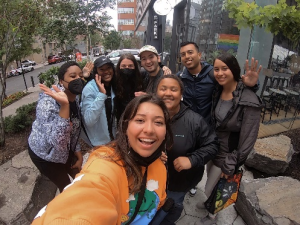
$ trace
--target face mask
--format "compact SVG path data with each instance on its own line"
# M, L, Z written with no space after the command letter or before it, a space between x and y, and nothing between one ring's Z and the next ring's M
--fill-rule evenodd
M80 78L73 80L70 82L66 82L70 85L68 85L68 90L73 94L77 95L81 94L84 86L84 81Z
M120 69L121 75L125 76L125 77L129 78L133 77L135 73L135 69L132 69L127 68L123 69Z

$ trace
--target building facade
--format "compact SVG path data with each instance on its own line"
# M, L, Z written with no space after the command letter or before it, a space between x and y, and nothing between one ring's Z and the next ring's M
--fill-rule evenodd
M135 34L136 14L136 7L137 3L135 2L138 0L117 0L117 4L118 22L118 31L121 31L124 36L131 36Z

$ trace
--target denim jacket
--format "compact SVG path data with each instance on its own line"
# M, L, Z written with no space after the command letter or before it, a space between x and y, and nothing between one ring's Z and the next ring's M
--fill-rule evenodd
M67 119L63 118L59 116L60 105L51 97L41 92L36 109L36 118L32 125L32 130L30 135L28 141L29 146L34 153L39 157L47 161L58 163L66 163L69 155L69 150L76 151L80 151L80 146L78 142L79 137L81 128L81 124L80 113L79 114L79 118ZM76 101L78 109L80 112L78 99L76 97Z
M90 80L86 85L83 90L82 94L81 103L81 114L83 119L82 121L86 131L88 137L90 141L93 146L98 146L106 144L111 141L109 134L106 114L105 107L105 101L108 96L100 92L96 83L95 80ZM112 133L115 138L116 126L116 119L113 112L112 118L113 119L112 126ZM114 110L114 101L115 95L112 88L111 90L112 106L112 113Z

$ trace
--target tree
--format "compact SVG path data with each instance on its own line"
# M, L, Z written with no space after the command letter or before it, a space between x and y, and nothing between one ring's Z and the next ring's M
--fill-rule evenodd
M129 49L132 48L132 39L130 38L125 37L127 38L122 38L123 46L123 48Z
M249 27L252 29L255 25L260 27L264 27L268 31L276 35L280 33L289 40L293 43L294 47L299 46L300 34L299 30L300 24L300 0L295 0L296 4L295 6L290 6L286 4L286 0L279 0L277 4L273 5L269 5L262 7L258 6L255 2L248 3L243 0L225 0L224 5L225 9L229 11L229 17L235 19L239 29L243 27Z
M107 7L113 8L116 0L108 0L104 1L96 0L88 0L84 1L80 0L68 0L64 1L58 0L52 0L48 2L48 6L47 11L48 15L47 20L43 27L40 30L40 35L42 40L44 44L50 42L56 42L56 48L60 48L63 52L67 47L70 49L75 49L75 41L78 35L84 35L86 41L89 34L93 35L97 32L106 33L109 27L111 26L109 22L111 18L104 9Z
M170 52L171 47L172 35L171 33L165 33L164 44L164 51L169 52Z
M114 50L119 48L121 42L121 38L122 38L119 32L118 32L114 30L112 31L111 31L106 35L104 37L103 41L103 45L106 50L111 49L109 50Z
M34 37L36 33L37 29L43 22L43 15L42 8L43 0L2 0L0 6L0 63L2 68L0 80L1 84L0 97L0 146L4 146L5 142L4 125L3 120L2 107L2 103L4 99L5 95L6 87L6 71L9 63L16 59L19 59L28 55L37 50L38 49L33 49L32 45L34 42Z

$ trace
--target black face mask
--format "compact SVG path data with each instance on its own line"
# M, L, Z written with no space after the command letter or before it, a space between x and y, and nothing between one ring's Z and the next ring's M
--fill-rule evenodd
M120 69L120 71L121 75L126 77L127 78L132 78L135 74L135 69L132 69L127 68L123 69Z
M165 150L165 141L163 141L159 148L150 156L148 157L143 157L141 156L137 153L131 148L130 150L130 154L135 161L138 165L146 167L148 166L161 156L163 150L164 152Z
M80 78L73 80L70 82L66 82L70 85L68 85L68 90L73 94L77 95L81 94L84 87L84 81Z

